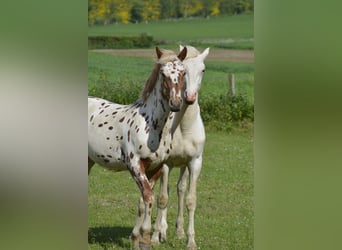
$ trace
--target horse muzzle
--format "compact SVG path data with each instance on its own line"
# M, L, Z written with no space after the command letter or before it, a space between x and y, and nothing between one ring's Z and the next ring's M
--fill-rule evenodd
M197 97L197 92L195 92L191 94L189 94L186 90L184 93L185 98L185 102L189 105L193 104L196 101Z
M180 111L183 101L180 97L178 100L178 98L174 100L170 100L169 103L170 108L172 112L176 112Z

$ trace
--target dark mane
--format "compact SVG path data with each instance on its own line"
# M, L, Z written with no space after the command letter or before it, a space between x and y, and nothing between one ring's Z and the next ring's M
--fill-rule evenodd
M154 88L158 80L159 72L162 65L162 64L166 64L166 63L171 61L178 60L177 56L173 51L169 50L162 50L163 54L155 64L154 68L146 82L144 88L141 93L141 97L143 101L147 101L145 100L147 99Z

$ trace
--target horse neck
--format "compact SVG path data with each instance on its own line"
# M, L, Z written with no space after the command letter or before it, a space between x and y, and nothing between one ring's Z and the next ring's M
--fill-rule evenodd
M148 116L147 123L150 125L151 129L161 131L165 125L166 121L168 120L167 118L170 112L171 111L167 100L162 96L161 89L162 84L161 83L161 79L159 76L156 84L154 88L144 102L144 104L141 109L143 113L146 113L146 119Z
M179 112L175 113L172 125L172 130L171 128L172 133L176 130L179 125L182 129L191 128L194 123L198 121L197 120L200 110L197 99L196 100L193 104L189 105L188 104L184 104Z

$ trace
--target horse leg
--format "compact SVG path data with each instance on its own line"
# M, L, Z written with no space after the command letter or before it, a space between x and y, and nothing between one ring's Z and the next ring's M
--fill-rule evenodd
M138 160L138 166L133 166L136 168L129 167L130 172L137 184L141 192L142 196L142 203L140 200L139 208L141 212L143 207L144 211L144 217L141 225L139 231L140 231L139 240L139 248L143 250L147 250L151 248L151 238L150 234L151 230L151 219L153 202L154 198L153 193L153 187L155 183L158 179L162 172L162 167L155 168L155 169L145 174L145 169L149 166L147 161L142 160ZM136 226L132 237L136 236L137 229ZM137 227L140 223L140 220L138 217L136 225ZM136 242L138 237L135 237Z
M192 159L189 165L189 189L187 197L186 202L188 213L188 219L189 219L187 235L187 246L188 250L193 250L197 249L197 248L194 237L195 237L194 222L194 215L196 207L196 192L197 180L199 176L201 170L202 164L202 155L199 155L201 156Z
M90 172L91 169L95 163L95 162L88 157L88 174L89 176Z
M184 231L184 198L187 186L188 177L189 173L185 165L184 167L180 168L180 173L177 185L178 205L178 212L176 226L177 234L178 238L183 238L185 234Z
M138 211L135 225L132 232L131 239L133 242L134 249L139 249L140 231L143 221L145 212L145 206L142 196L139 200L138 205Z
M167 221L167 215L168 193L168 186L169 168L165 163L162 168L162 172L160 180L160 186L159 195L157 203L157 209L158 207L156 221L154 225L154 232L151 239L153 244L159 244L159 242L163 242L166 241L167 237L166 233L167 231L168 226Z

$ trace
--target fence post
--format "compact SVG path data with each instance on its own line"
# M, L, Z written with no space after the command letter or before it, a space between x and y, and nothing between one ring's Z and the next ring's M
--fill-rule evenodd
M235 96L235 78L233 73L230 73L228 76L229 83L228 96L231 97Z

